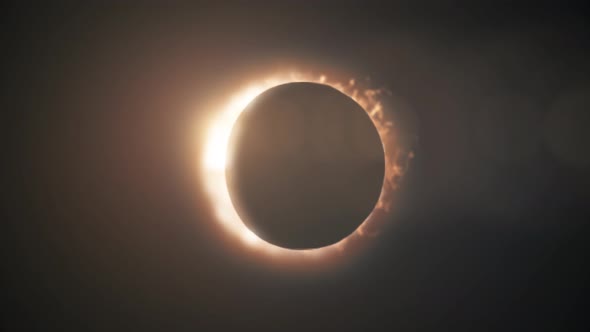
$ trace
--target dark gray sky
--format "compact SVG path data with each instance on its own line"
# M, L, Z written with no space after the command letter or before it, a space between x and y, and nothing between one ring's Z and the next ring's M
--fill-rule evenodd
M423 1L395 5L329 2L311 5L279 3L207 4L177 6L69 5L5 9L5 71L8 75L5 151L15 154L6 172L7 278L7 329L124 331L247 330L385 330L507 330L540 329L587 330L588 229L589 159L587 151L590 97L587 9L573 2L558 4L510 2L485 6L466 1L455 2ZM344 69L388 89L407 106L419 143L390 224L363 258L332 273L287 272L230 250L216 223L184 145L188 118L204 127L211 112L206 105L231 86L237 86L247 75L287 64Z

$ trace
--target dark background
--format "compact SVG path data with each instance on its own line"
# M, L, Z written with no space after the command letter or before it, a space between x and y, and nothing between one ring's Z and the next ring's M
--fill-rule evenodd
M4 282L2 320L5 330L75 331L360 330L588 330L588 240L590 65L588 10L576 2L513 2L401 2L395 5L325 2L317 4L231 2L174 6L87 5L7 6L3 9L4 103L2 119L4 155ZM214 220L185 145L188 122L206 125L208 100L250 73L289 62L327 64L370 76L375 85L388 87L412 109L418 121L419 144L389 226L361 258L332 272L283 271L231 250Z

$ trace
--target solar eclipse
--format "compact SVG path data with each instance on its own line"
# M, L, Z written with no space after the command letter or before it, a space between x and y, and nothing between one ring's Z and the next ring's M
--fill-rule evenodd
M332 81L322 74L318 76L291 73L286 75L277 75L252 85L237 93L217 115L210 125L201 167L203 179L218 221L224 230L236 238L246 249L267 257L279 257L287 261L316 261L345 256L348 251L356 251L379 229L379 225L393 204L391 196L412 155L397 145L393 122L384 110L382 100L386 93L384 90L367 88L353 79L344 82ZM339 218L339 211L353 211L354 218ZM286 173L279 177L263 170L271 166L275 173L278 169ZM297 181L315 185L292 190ZM312 211L300 219L296 211ZM260 182L265 173L267 177L266 185ZM286 175L290 170L298 174ZM255 173L262 177L257 182ZM257 198L253 191L259 191Z

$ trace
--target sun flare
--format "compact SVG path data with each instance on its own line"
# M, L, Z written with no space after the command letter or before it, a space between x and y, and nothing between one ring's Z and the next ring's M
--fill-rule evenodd
M238 92L227 102L225 107L216 112L206 134L204 151L201 168L204 183L217 220L223 229L238 240L243 248L268 256L280 256L285 259L304 260L315 260L338 255L346 250L358 247L358 242L373 234L379 219L383 219L383 212L388 212L391 205L391 193L396 187L397 180L405 170L408 158L400 158L403 152L396 148L393 122L384 115L382 99L386 91L379 89L363 88L353 79L343 82L331 81L324 75L307 75L296 73L290 73L286 75L277 75L254 83ZM227 159L232 157L227 154L230 135L237 119L246 106L261 93L275 86L293 82L308 82L324 84L333 87L356 101L368 113L380 136L385 152L385 178L379 199L375 208L359 227L349 236L334 244L320 248L299 250L283 248L264 241L246 226L236 211L230 197L225 171Z

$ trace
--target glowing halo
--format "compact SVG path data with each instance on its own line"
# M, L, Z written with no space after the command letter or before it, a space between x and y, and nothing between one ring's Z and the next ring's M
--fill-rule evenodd
M329 81L325 75L314 76L292 73L287 75L277 75L253 84L238 92L216 115L207 132L201 168L205 189L209 196L216 218L225 230L240 241L243 247L262 254L288 260L316 261L328 257L338 256L349 248L359 246L354 243L374 234L371 230L375 228L372 224L379 221L378 212L388 212L391 206L391 194L397 186L397 182L406 169L408 161L412 156L411 152L403 151L396 147L392 121L385 119L381 97L385 91L381 89L360 88L354 78L345 83ZM324 84L333 87L356 101L368 113L378 132L384 148L385 158L385 176L379 200L371 213L352 234L338 242L321 248L300 250L283 248L267 242L260 238L246 226L236 211L231 200L226 180L225 168L230 135L237 118L250 102L263 92L275 86L294 82L308 82Z

